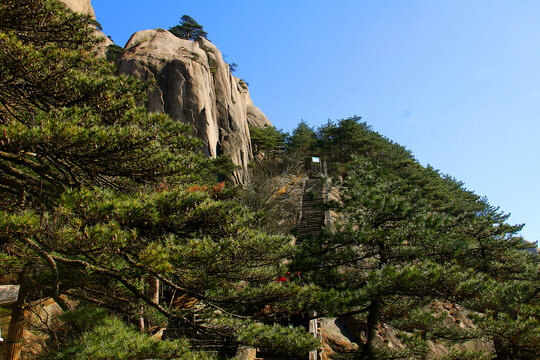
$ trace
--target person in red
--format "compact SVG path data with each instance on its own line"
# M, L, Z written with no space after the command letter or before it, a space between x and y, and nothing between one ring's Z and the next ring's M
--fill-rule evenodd
M289 281L290 272L287 272L287 277L282 276L278 277L277 281L278 283L280 282L284 282Z
M287 277L283 276L278 277L277 281L278 283L283 282L289 281L290 279L290 272L287 272ZM298 279L301 279L301 272L299 271L295 273L297 274L292 274L294 275L292 276L296 275Z

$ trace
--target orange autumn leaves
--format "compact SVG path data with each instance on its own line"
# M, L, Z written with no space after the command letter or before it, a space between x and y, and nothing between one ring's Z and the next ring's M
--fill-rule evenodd
M202 186L198 185L193 185L187 188L186 191L191 192L208 192L209 194L216 195L223 191L225 188L225 181L221 182L220 182L215 185L211 186L203 185Z

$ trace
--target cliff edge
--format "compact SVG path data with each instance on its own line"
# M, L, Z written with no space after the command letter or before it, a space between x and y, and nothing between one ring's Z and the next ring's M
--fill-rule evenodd
M233 162L242 168L234 173L236 183L245 183L247 179L245 170L249 161L253 158L248 124L259 127L272 126L267 117L252 103L246 83L231 74L228 64L224 62L221 52L208 40L200 38L195 42L178 38L167 30L157 29L137 32L129 40L119 61L119 72L133 75L144 80L156 79L156 86L148 98L148 111L166 113L175 119L191 125L195 135L205 142L205 150L209 156L214 157L224 154L230 156Z
M193 134L204 141L206 154L212 157L227 154L240 169L233 174L235 183L243 184L247 183L247 165L253 157L249 129L249 125L261 128L272 125L265 115L253 103L250 97L247 85L244 81L232 75L228 64L224 62L221 52L208 40L200 38L196 42L178 38L167 30L157 29L136 32L129 40L118 63L120 73L131 74L143 80L156 80L156 86L149 96L148 110L152 112L163 112L175 119L192 125ZM90 15L95 19L95 13L90 0L61 0L73 11ZM97 50L99 55L104 57L108 46L113 43L102 32L96 29L97 35L105 39Z

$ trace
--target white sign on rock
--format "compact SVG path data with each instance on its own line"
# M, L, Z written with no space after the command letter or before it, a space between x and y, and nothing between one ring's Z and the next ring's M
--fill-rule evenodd
M0 285L0 306L7 306L11 305L17 301L19 292L20 285Z

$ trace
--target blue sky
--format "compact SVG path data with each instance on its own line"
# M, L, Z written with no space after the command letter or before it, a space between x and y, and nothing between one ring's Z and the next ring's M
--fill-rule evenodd
M249 83L252 98L276 127L290 132L302 118L313 126L358 114L378 132L408 148L423 165L430 164L464 182L467 188L483 196L506 213L512 213L510 223L527 223L521 234L530 241L540 240L540 222L537 208L540 198L540 143L537 139L540 129L540 2L535 0L418 0L342 1L296 0L236 1L200 0L194 1L152 0L91 0L98 20L117 44L123 46L134 31L175 26L183 14L189 14L205 27L209 39L226 55L226 61L238 63L237 75Z

